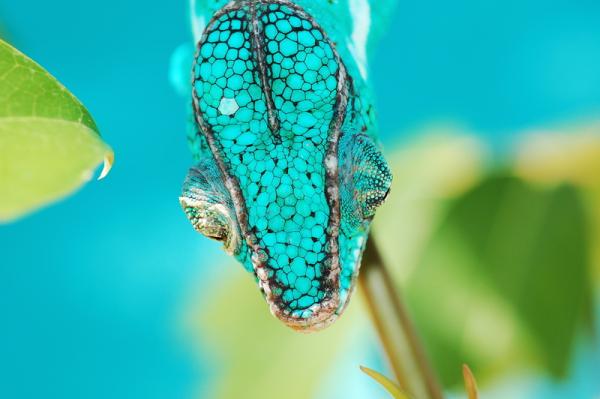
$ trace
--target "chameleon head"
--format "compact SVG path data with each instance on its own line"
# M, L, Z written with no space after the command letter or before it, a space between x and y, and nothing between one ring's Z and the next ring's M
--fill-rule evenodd
M342 312L353 289L374 209L384 201L391 183L391 174L371 134L370 108L358 92L338 52L323 30L308 13L296 5L284 0L233 1L214 15L198 44L193 70L193 102L197 133L191 141L200 163L189 171L180 200L186 214L196 229L206 236L223 241L225 250L236 257L248 270L254 273L273 314L292 328L307 331L321 328L331 323Z

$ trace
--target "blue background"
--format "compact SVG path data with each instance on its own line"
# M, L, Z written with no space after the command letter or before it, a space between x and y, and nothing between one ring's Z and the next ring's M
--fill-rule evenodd
M201 238L188 225L177 201L180 185L192 161L185 142L186 100L175 93L168 80L169 59L175 47L190 39L186 2L115 1L83 2L73 0L39 1L1 0L0 23L12 43L46 68L82 100L95 118L104 138L112 145L117 155L115 167L106 181L87 185L76 195L13 224L0 227L0 398L188 398L194 393L205 374L178 331L181 303L200 287L199 279L213 275L222 256L216 245ZM594 0L562 1L433 1L400 2L392 27L374 58L371 74L378 99L382 136L389 145L411 135L411 131L433 121L455 121L485 135L495 145L502 147L517 130L548 123L598 116L600 98L600 2ZM214 259L199 268L199 259Z

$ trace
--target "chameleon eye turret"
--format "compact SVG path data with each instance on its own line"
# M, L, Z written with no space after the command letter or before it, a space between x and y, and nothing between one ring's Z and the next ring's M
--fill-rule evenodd
M215 164L208 159L204 159L195 167L191 168L183 187L183 191L180 201L186 215L196 230L209 238L223 242L223 248L228 254L235 255L240 249L241 237L231 197L222 182L221 175Z
M351 57L342 57L333 41L309 13L297 5L286 0L242 0L231 2L214 14L198 43L192 74L192 93L196 130L190 141L200 163L189 171L180 201L195 229L207 236L224 242L224 248L253 273L274 315L292 328L307 331L326 327L341 314L353 290L370 224L376 209L386 197L391 183L391 173L380 151L374 133L372 110L362 84L356 84L356 67Z

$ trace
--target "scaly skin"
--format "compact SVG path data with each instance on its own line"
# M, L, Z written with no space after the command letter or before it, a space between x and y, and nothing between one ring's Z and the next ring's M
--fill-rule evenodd
M311 14L298 5L285 0L239 0L220 6L206 26L197 46L193 69L193 106L196 128L189 139L199 164L189 171L180 201L195 229L207 236L224 242L224 248L254 274L273 314L294 329L308 331L326 327L341 314L353 290L370 224L376 208L384 201L391 183L391 173L376 143L372 108L364 81L349 48L339 49Z

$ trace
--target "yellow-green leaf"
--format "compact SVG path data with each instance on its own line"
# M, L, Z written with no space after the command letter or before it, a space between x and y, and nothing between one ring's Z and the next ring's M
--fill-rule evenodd
M403 392L396 384L386 377L379 373L371 369L364 366L360 366L360 368L363 372L371 377L378 382L391 394L394 399L410 399Z
M72 192L92 177L93 171L104 159L105 167L102 177L108 172L112 163L112 150L101 139L92 117L82 104L63 86L39 65L11 46L0 40L0 222L7 222Z

